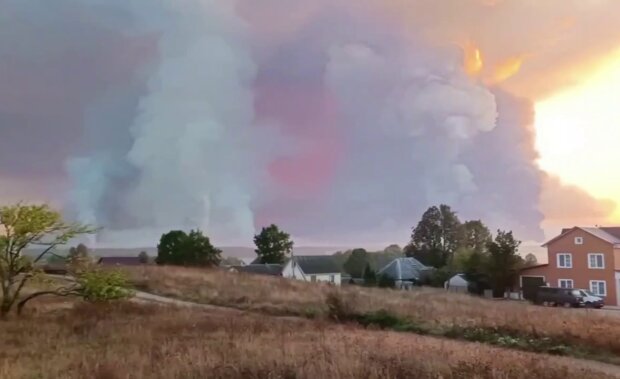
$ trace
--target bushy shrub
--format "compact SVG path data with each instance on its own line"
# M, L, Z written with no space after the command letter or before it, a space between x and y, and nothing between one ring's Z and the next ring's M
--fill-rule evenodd
M378 278L378 286L382 288L393 288L395 285L395 280L390 277L384 274L380 274Z
M77 279L79 286L79 291L84 300L94 302L98 302L123 299L131 297L133 293L129 288L129 282L126 276L123 272L117 270L109 271L98 269L87 271L82 273Z
M326 296L325 302L327 306L328 310L328 317L336 321L346 321L351 319L354 315L354 309L352 305L353 300L345 298L341 292L335 290L329 292Z

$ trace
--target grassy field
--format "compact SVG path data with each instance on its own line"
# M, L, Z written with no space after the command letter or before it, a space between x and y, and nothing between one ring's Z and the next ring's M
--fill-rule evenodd
M531 378L550 379L611 378L613 374L607 366L560 357L551 357L475 344L400 333L365 329L349 325L335 324L321 320L281 319L253 314L247 314L124 303L105 305L87 304L68 299L42 299L34 302L24 318L0 322L0 333L3 345L0 351L0 378L92 378L96 379L153 378L157 379L240 378L369 378L504 379Z
M423 322L425 328L473 329L480 328L530 338L551 338L557 341L602 351L613 359L620 356L620 317L606 315L596 311L548 308L509 301L492 301L464 295L451 294L441 290L423 289L412 291L399 291L348 286L337 289L328 285L314 284L271 277L238 274L217 270L212 271L196 269L165 267L141 267L130 270L131 278L137 286L145 291L186 300L256 311L274 315L297 315L307 317L327 316L329 310L326 300L329 294L336 294L345 304L349 312L362 315L384 310L395 316L414 322Z

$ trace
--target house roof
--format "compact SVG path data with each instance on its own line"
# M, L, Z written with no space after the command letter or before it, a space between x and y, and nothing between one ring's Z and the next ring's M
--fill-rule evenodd
M138 257L101 257L98 261L99 264L106 265L124 265L128 266L139 265L143 264Z
M563 237L568 233L574 230L579 229L588 233L598 238L611 244L620 244L620 227L579 227L575 226L577 227L563 229L560 235L559 235L542 245L544 247L545 247Z
M294 256L294 261L301 269L304 273L309 275L316 274L331 274L340 273L341 269L334 260L332 256L320 255L316 256Z
M528 266L522 268L521 271L525 271L531 269L538 268L550 265L547 263L543 263L545 264L539 264Z
M277 264L251 264L243 266L231 266L239 272L264 275L278 276L282 274L283 265Z
M419 281L421 278L422 272L430 270L431 268L426 266L414 258L408 257L403 258L397 258L381 269L378 273L380 275L385 275L394 280L414 280Z

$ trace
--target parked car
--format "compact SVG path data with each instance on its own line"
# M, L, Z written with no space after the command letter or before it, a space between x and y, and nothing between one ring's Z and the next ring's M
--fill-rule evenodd
M578 307L586 305L584 293L578 289L561 288L551 287L539 287L535 295L534 303L537 304L551 306Z
M582 289L578 290L581 291L583 298L586 307L594 308L598 308L599 309L604 307L604 300L602 297L598 296L587 290Z

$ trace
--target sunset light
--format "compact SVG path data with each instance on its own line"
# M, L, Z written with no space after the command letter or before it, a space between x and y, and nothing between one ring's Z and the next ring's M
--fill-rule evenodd
M620 52L616 52L590 75L585 77L583 82L558 93L536 104L537 147L540 153L540 165L544 170L557 175L565 182L579 186L595 196L612 199L616 203L620 202L620 161L619 147L620 135Z

